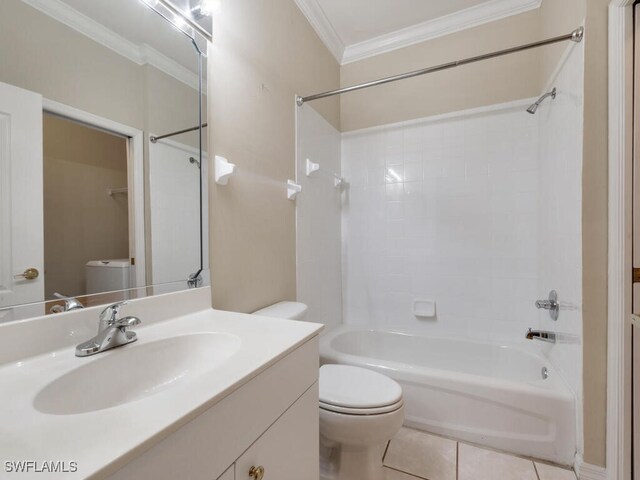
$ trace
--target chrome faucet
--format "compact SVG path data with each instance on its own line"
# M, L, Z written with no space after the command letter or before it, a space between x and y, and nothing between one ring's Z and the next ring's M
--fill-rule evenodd
M526 335L526 339L531 340L535 339L551 343L556 343L556 335L554 332L533 330L530 327Z
M129 302L123 301L111 305L104 309L99 316L99 321L98 334L93 338L76 346L76 356L83 357L93 355L104 351L131 343L137 341L137 336L135 332L129 330L129 328L140 324L141 320L136 317L130 316L118 319L120 308Z
M64 300L64 305L55 305L49 310L54 313L58 313L70 311L84 308L84 305L78 300L74 297L69 297L56 292L52 295L58 299Z

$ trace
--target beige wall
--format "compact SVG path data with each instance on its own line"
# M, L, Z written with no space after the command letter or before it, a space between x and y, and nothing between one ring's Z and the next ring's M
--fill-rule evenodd
M560 44L506 56L352 93L341 97L341 129L346 131L505 102L539 95L567 45ZM541 8L525 13L342 66L341 71L341 86L346 86L511 47L570 32L579 26L584 16L583 0L544 0Z
M606 422L607 316L608 186L608 36L608 0L587 0L585 48L585 90L583 180L583 315L584 451L584 457L587 464L606 465Z
M286 198L286 180L295 178L295 94L307 94L339 86L339 67L292 0L225 0L214 25L215 39L209 51L209 86L212 153L224 156L238 165L237 173L224 188L211 183L211 226L210 230L211 266L214 304L217 308L248 312L281 300L294 300L296 293L295 203ZM335 126L339 126L339 106L336 98L313 105Z
M48 299L55 292L73 296L86 294L85 283L85 263L90 260L121 258L129 258L128 219L128 204L126 195L107 196L107 189L127 187L127 147L125 139L46 114L43 122L44 138L44 251L45 275L45 295Z
M504 102L539 95L542 75L538 67L541 54L539 50L532 50L407 80L356 92L341 97L341 124L343 132L428 116ZM356 62L344 65L341 70L341 86L348 86L366 81L437 65L533 41L539 39L539 10L525 13Z

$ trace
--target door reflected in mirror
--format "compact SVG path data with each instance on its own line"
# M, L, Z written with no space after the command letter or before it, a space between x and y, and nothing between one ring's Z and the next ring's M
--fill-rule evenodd
M47 299L55 298L55 294L80 296L130 288L129 205L127 163L127 138L76 123L62 117L45 114L43 123L44 179L44 294Z

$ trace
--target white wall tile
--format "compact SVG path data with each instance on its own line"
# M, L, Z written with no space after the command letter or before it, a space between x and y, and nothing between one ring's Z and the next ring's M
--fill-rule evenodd
M385 152L386 168L393 169L395 176L388 173L384 190L370 185L352 189L343 210L343 258L347 259L343 274L346 323L361 323L369 318L389 328L427 333L487 338L491 336L521 341L527 328L535 324L536 314L533 304L537 293L538 165L538 125L519 107L471 117L461 117L440 122L428 121L384 128L384 137L378 131L343 135L343 172L348 181L360 179L359 169L373 170L350 152L355 141L364 152L380 146ZM417 298L436 299L437 319L427 321L412 316L412 301ZM521 314L526 301L527 314ZM505 314L496 315L496 307Z
M152 279L151 284L158 284L182 280L186 281L189 275L196 272L200 267L199 247L200 228L199 217L199 169L188 161L195 153L191 147L174 142L160 142L156 144L150 144L149 185L151 235L151 265Z
M297 182L304 187L296 202L297 242L297 300L308 305L307 320L325 324L330 328L342 323L342 263L341 240L341 215L343 190L335 187L333 180L326 172L341 173L341 150L352 159L349 169L349 177L352 184L352 204L356 210L365 214L368 202L367 192L376 190L376 185L382 185L381 181L369 179L371 163L375 164L382 178L382 167L376 164L374 153L379 142L378 137L364 138L354 137L341 143L341 134L309 105L297 109ZM319 172L307 178L305 167L307 158L318 164L325 173ZM362 232L365 226L354 226L355 232Z
M557 332L558 340L557 344L540 346L543 351L568 383L577 396L580 408L582 401L582 255L581 245L582 193L583 71L583 45L576 45L565 59L553 83L558 92L556 99L542 104L536 115L539 125L540 159L540 171L544 173L545 182L540 182L538 208L540 212L538 246L540 261L540 272L538 282L538 298L545 298L552 289L557 290L562 307L558 321L552 321L545 310L538 312L538 328ZM583 421L579 414L578 425Z

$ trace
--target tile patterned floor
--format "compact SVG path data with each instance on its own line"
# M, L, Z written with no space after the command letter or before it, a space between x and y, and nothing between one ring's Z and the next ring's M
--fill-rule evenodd
M489 450L407 428L403 428L390 442L384 455L385 480L577 480L573 471L527 459Z

